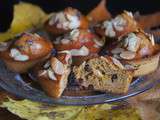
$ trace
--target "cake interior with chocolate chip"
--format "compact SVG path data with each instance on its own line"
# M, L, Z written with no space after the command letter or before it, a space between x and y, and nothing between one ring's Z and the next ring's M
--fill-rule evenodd
M126 71L126 70L122 68L122 64L119 62L115 62L115 58L109 57L97 57L99 58L94 58L87 61L82 64L82 65L74 67L73 70L76 78L80 85L87 87L92 85L93 86L95 90L105 91L106 92L110 92L118 94L125 93L129 90L128 89L133 77L132 71Z

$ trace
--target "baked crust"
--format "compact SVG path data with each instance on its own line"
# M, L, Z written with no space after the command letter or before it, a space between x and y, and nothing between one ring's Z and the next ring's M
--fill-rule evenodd
M58 38L56 39L60 39L59 42L60 43L55 43L57 41L53 42L55 45L55 48L59 51L70 50L75 49L79 49L84 46L88 48L91 54L92 53L98 53L103 45L104 45L105 41L101 39L89 30L79 29L78 29L71 31L69 34L65 34L65 35ZM68 43L63 43L62 40L67 41L68 39ZM98 42L100 45L97 44L97 43ZM98 41L96 42L95 41L95 40ZM93 45L98 45L96 46ZM78 35L75 35L76 34Z
M91 22L95 23L102 22L103 21L111 18L111 16L109 12L106 8L106 0L101 0L101 1L87 16L87 17Z
M48 64L47 62L45 65L42 66L40 67L38 66L37 70L38 68L37 79L38 79L38 81L46 93L50 96L54 98L59 98L62 94L64 90L67 87L67 83L68 83L68 76L69 76L71 70L71 67L70 67L71 63L69 62L70 60L69 59L71 59L71 58L66 59L67 58L67 54L59 54L58 56L55 57L52 57L50 58L49 63L50 64L47 68L44 68L44 66L46 66L46 64ZM63 73L60 72L62 69L60 69L61 68L60 66L63 65ZM59 70L56 70L57 69L57 67L60 67ZM51 73L52 75L51 76L49 72L53 72ZM57 73L57 71L59 71L60 73ZM58 63L60 62L61 64ZM71 57L70 55L69 57ZM67 60L67 61L66 61ZM35 69L36 70L36 69Z
M23 33L19 38L20 39L15 40L15 42L6 50L1 52L0 55L0 56L6 64L9 69L15 72L22 73L27 72L27 70L34 66L36 63L41 62L47 59L50 55L51 51L53 47L53 46L50 41L46 40L38 35L36 34L27 33ZM18 57L18 58L15 57L19 56ZM23 58L26 57L26 59ZM10 52L13 51L15 52ZM18 54L17 56L15 55Z
M44 76L38 77L38 80L43 89L50 97L57 98L61 97L62 94L67 85L68 81L68 76L70 72L69 68L64 74L64 75L60 77L59 75L59 79L55 80L57 81L51 80L46 76Z
M126 63L130 65L135 67L134 76L135 77L146 75L153 72L158 68L159 62L160 53L156 53L158 54L148 57L138 60L127 61Z
M66 20L66 21L70 22L66 16L69 15L73 16L77 16L78 20L80 23L80 25L73 29L76 29L78 28L83 29L87 29L89 26L89 22L87 18L83 15L76 9L69 7L65 9L63 9L65 10L60 12L63 13ZM45 27L48 32L55 36L57 36L67 33L72 30L72 28L66 28L68 27L62 28L64 27L60 28L62 27L57 27L57 22L60 22L58 21L52 24L50 24L50 21L53 17L55 20L56 15L60 14L58 13L56 13L52 16L51 17L45 24Z
M89 30L88 30L77 29L72 31L68 34L66 34L56 39L57 40L53 42L55 47L56 48L58 52L62 52L66 51L67 52L71 52L71 54L73 57L73 63L74 65L78 65L80 64L84 61L88 59L94 57L92 56L96 56L103 46L105 42L105 40L101 39L96 35Z
M124 12L118 15L114 18L113 19L104 21L103 24L107 23L105 22L109 22L113 25L110 25L114 28L111 28L114 30L112 31L116 33L115 34L114 36L106 35L106 32L105 34L107 28L106 28L104 24L104 27L98 26L99 27L95 27L96 33L100 35L101 36L105 36L111 38L118 38L118 37L126 35L126 34L134 31L138 29L139 27L138 23L136 21L133 17L131 12L125 11ZM123 30L121 30L116 29L115 25L114 27L114 22L117 20L118 20L119 18L119 23L118 23L115 23L116 24L121 24L120 22L124 21L125 23L124 25L124 23L121 25L120 26L124 28L120 28Z
M160 49L160 45L156 44L152 35L147 34L142 30L138 30L138 31L131 33L128 34L127 37L125 36L121 38L120 39L120 43L118 43L114 50L113 47L111 51L112 56L116 56L117 58L118 59L124 63L124 66L127 66L126 69L133 69L135 70L134 75L134 77L136 77L148 74L156 70L158 66L159 62L159 57L160 55L159 51ZM131 41L127 43L126 42L126 41Z
M123 70L120 66L116 66L118 65L117 62L115 66L115 63L113 61L112 57L108 57L104 58L105 57L100 57L98 58L94 58L89 60L78 67L74 67L74 69L73 70L77 80L78 81L80 85L87 87L91 86L96 90L110 92L119 94L127 92L130 84L132 80L133 76L133 75L132 71L128 71L124 69Z

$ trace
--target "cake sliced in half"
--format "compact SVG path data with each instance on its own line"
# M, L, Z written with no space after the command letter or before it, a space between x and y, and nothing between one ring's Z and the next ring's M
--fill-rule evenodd
M52 56L46 63L41 66L37 66L38 71L37 76L38 81L44 90L50 97L57 98L61 97L61 96L63 92L67 86L68 81L68 77L70 73L71 69L71 58L70 54L64 54L61 53L56 56ZM41 68L38 68L39 67ZM36 69L35 70L36 72Z
M81 65L73 68L73 71L77 80L80 84L81 85L85 87L94 87L94 90L96 90L110 92L118 94L125 93L129 90L128 89L133 77L133 73L134 72L125 70L123 66L117 59L110 57L99 57L88 60Z

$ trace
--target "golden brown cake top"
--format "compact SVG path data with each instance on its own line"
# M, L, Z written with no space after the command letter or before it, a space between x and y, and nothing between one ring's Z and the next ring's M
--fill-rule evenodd
M141 30L137 30L136 32L132 32L120 38L120 44L117 45L116 48L112 49L111 53L115 56L114 57L118 58L119 59L131 60L135 59L139 59L149 56L151 56L156 53L157 49L156 43L155 43L153 35L148 34Z
M72 64L72 56L68 53L60 53L56 56L53 56L46 62L45 63L42 67L41 70L40 69L38 74L39 78L41 76L45 77L51 80L60 80L61 78L66 72L67 71L70 69L70 65Z
M66 50L70 52L71 52L72 56L86 56L90 54L88 53L97 53L104 44L106 42L102 39L101 39L96 35L89 30L75 29L70 32L71 33L66 34L63 36L58 37L54 42L55 46L56 47L58 51L62 51Z
M118 37L124 34L132 31L136 29L137 28L137 24L134 18L132 13L127 11L124 11L122 14L118 15L114 18L113 19L104 21L102 27L105 31L105 35L108 37L115 37L119 36Z
M24 33L10 46L9 51L9 56L15 60L18 61L25 61L37 59L45 57L50 54L51 50L52 50L53 46L50 41L47 40L41 37L38 34Z
M57 13L53 15L50 19L48 23L50 26L55 26L60 29L69 30L78 28L83 24L83 20L86 21L88 20L83 18L85 17L81 14L81 12L76 9L69 7L67 8L63 11ZM88 25L85 23L84 21L85 25Z

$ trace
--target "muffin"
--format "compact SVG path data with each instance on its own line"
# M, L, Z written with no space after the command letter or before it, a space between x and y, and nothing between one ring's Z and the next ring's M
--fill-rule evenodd
M109 12L106 7L106 0L101 0L101 2L90 12L87 16L90 22L96 23L101 22L103 21L111 18L111 16Z
M157 67L159 62L159 52L160 48L159 44L156 44L153 36L145 33L144 31L140 30L138 30L138 31L127 34L127 35L120 38L120 43L119 43L113 48L112 46L111 55L124 62L125 65L126 63L126 68L129 69L135 69L135 73L134 76L139 76L147 74L154 71Z
M67 8L63 11L53 14L46 23L45 26L47 31L53 35L56 36L66 33L74 29L80 28L83 29L87 29L89 25L87 18L81 14L81 12L76 9L69 7Z
M92 86L94 89L95 90L107 92L110 92L118 94L122 94L127 92L130 84L132 80L133 76L132 71L128 71L124 69L123 70L123 66L117 59L110 57L99 57L88 60L81 65L77 67L77 66L73 69L75 76L78 82L81 86L87 87Z
M113 19L104 21L100 27L99 26L95 28L97 33L102 36L105 36L111 38L117 38L131 32L135 31L138 27L137 23L134 18L131 12L124 11L122 14L118 15L114 18Z
M49 41L41 37L37 34L26 33L22 33L17 39L16 38L13 42L8 48L3 51L1 51L0 55L3 60L8 68L9 69L12 71L20 73L24 73L25 72L37 63L42 61L48 58L50 54L53 47L52 43Z
M138 13L136 17L135 15L137 21L142 29L144 29L148 30L152 28L156 28L156 27L160 26L160 21L159 23L160 19L160 12L158 11L156 12L151 14L141 15Z
M99 51L100 51L103 46L105 42L103 39L101 39L89 30L79 29L74 29L69 33L64 35L57 38L56 39L53 43L55 47L59 52L66 51L70 52L73 57L73 63L78 64L82 62L82 61L92 57L92 56L96 56Z
M37 76L38 81L46 93L50 96L54 98L59 98L62 94L67 85L68 79L69 73L70 75L71 68L71 66L70 68L72 62L71 55L69 54L64 53L62 54L58 54L58 55L53 57L53 55L46 63L42 65L41 66L37 71L38 71Z

